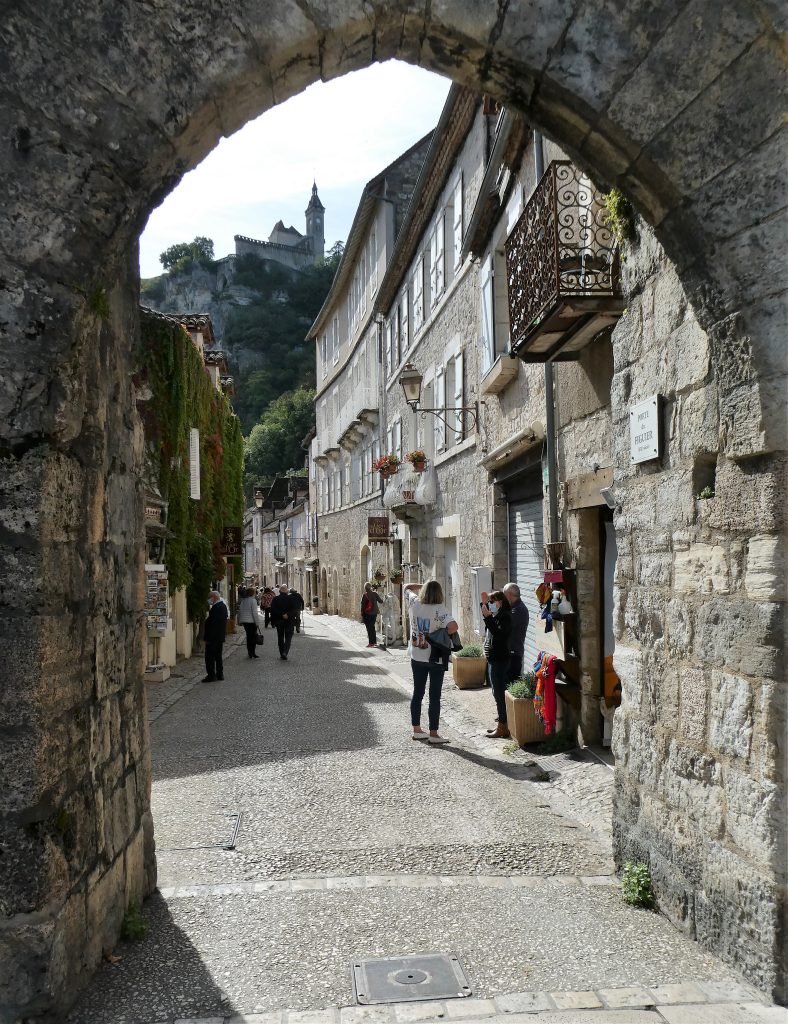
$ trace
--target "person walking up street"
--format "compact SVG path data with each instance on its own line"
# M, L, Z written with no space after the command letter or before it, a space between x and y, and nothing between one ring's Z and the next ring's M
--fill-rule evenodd
M295 632L300 634L301 630L301 619L305 606L303 598L299 592L293 588L289 590L290 595L293 606L293 617Z
M279 593L275 596L271 606L271 620L277 631L279 652L281 660L287 660L294 630L294 606L287 585L283 584L279 586Z
M264 628L268 628L271 620L271 605L274 598L274 594L271 588L266 586L264 589L260 599L260 607L264 614Z
M449 659L435 656L428 637L437 630L444 629L450 634L458 632L458 625L452 618L451 613L444 603L442 586L435 580L430 580L420 588L418 584L411 584L405 587L408 602L410 623L408 649L413 677L413 693L410 705L413 740L424 740L432 744L442 744L450 742L439 734L440 704L443 680ZM429 684L428 707L428 733L421 728L421 711L428 680Z
M207 682L220 681L224 679L222 657L229 611L219 592L214 590L210 592L208 600L209 610L204 629L205 658L206 674L202 681Z
M240 600L238 608L238 621L245 629L248 658L257 658L256 647L256 642L259 625L258 624L259 609L255 598L251 589L247 590L242 589L239 594Z
M379 607L382 602L380 595L375 590L371 581L367 581L364 585L361 601L361 618L365 625L368 636L368 642L367 647L377 647L376 625L376 621L379 611Z
M510 734L507 722L505 695L509 680L510 656L510 641L512 630L512 615L508 601L503 591L496 591L488 596L484 591L481 595L481 609L485 626L484 652L487 659L487 673L497 710L497 726L487 732L492 738L508 738Z
M520 678L523 670L524 646L529 623L529 612L521 597L520 586L510 581L502 588L511 611L512 627L509 643L510 659L508 675L508 684Z

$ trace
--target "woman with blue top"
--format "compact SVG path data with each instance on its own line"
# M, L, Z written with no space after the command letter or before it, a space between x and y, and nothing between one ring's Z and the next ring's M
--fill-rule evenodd
M443 680L446 669L446 659L436 655L428 637L439 630L444 629L450 634L457 633L458 626L445 604L441 585L435 580L430 580L422 586L411 584L405 587L410 621L408 649L413 677L413 693L410 705L413 740L425 740L432 744L444 744L449 740L439 735L440 702ZM421 711L428 680L429 684L428 703L428 733L421 728Z

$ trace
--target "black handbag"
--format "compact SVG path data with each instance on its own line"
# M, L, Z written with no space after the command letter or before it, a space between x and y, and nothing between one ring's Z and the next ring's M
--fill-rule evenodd
M263 634L258 630L255 638L255 642L256 646L260 646L264 644L265 638Z

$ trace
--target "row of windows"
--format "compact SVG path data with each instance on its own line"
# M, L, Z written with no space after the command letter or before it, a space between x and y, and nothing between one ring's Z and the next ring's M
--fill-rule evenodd
M395 369L406 356L412 342L417 336L443 293L460 268L463 236L463 175L459 175L452 189L450 201L440 209L423 250L418 256L386 323L384 352L386 379L390 379ZM448 252L446 245L447 232L451 239Z
M334 366L339 362L341 346L340 328L343 327L349 339L363 320L368 307L377 291L378 285L378 254L376 226L373 224L366 244L360 252L346 299L344 322L341 326L339 317L335 314L330 325L320 338L321 379L325 379L328 375L329 359Z

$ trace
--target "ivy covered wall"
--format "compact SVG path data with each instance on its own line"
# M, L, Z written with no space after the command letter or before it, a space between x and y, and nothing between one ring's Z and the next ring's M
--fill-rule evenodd
M189 616L193 619L202 614L211 582L225 574L224 561L219 551L223 527L243 525L243 440L239 422L226 397L213 386L202 360L186 330L176 322L142 308L138 377L141 388L146 385L152 395L140 408L148 451L162 497L168 502L168 527L173 535L166 542L166 558L171 593L185 585ZM189 428L200 430L200 500L190 499Z

